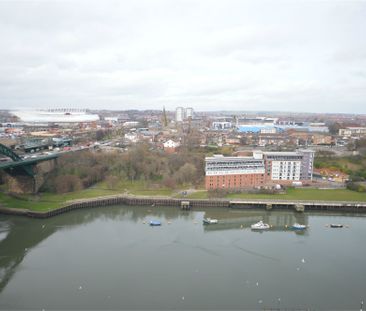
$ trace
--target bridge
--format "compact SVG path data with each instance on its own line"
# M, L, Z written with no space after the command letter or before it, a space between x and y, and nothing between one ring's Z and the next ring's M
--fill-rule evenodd
M9 160L0 163L0 169L6 172L7 181L9 188L9 192L18 193L37 193L39 189L43 184L47 174L53 170L55 166L58 154L54 154L42 156L33 157L25 159L3 144L0 144L0 154L1 154L9 158Z

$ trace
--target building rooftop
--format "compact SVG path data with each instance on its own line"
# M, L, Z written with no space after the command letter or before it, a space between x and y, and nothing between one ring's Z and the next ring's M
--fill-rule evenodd
M257 160L259 159L255 159L251 156L231 156L215 155L211 157L205 157L206 161L221 161L219 160L228 161L232 161L249 160Z

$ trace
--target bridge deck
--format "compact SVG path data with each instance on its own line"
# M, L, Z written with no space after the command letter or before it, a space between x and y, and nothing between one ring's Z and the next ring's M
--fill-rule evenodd
M25 166L35 164L39 162L55 159L59 156L57 154L53 154L51 155L39 156L35 158L30 158L24 159L20 161L13 161L1 162L0 165L0 169L4 169L22 166Z

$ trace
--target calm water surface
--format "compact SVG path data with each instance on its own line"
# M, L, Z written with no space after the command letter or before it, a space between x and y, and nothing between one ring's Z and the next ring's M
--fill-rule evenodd
M342 215L314 213L297 214L291 211L231 210L219 209L195 210L187 213L174 208L117 206L105 208L76 211L46 220L38 220L0 215L0 309L227 309L306 308L315 309L360 310L360 300L366 300L366 218L361 215ZM247 228L259 219L274 225L271 231L259 233ZM297 233L284 228L295 222L306 224L311 227L304 233ZM219 224L202 226L202 217L219 218ZM346 223L350 228L332 229L324 226L330 223ZM147 223L151 219L163 221L161 227L150 227Z

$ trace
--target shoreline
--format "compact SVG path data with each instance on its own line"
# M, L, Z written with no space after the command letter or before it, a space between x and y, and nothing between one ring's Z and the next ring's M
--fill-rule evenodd
M354 212L361 213L366 211L366 202L338 201L316 201L294 200L253 199L240 199L236 200L222 199L187 199L160 197L132 196L127 195L113 195L94 198L73 200L66 203L60 207L46 211L33 211L27 209L0 207L0 214L19 216L23 216L33 218L50 218L68 212L79 209L104 207L122 204L134 206L149 206L153 207L166 206L188 210L196 208L207 208L212 207L221 208L244 209L254 209L275 210L292 209L297 212L314 211L331 211Z

